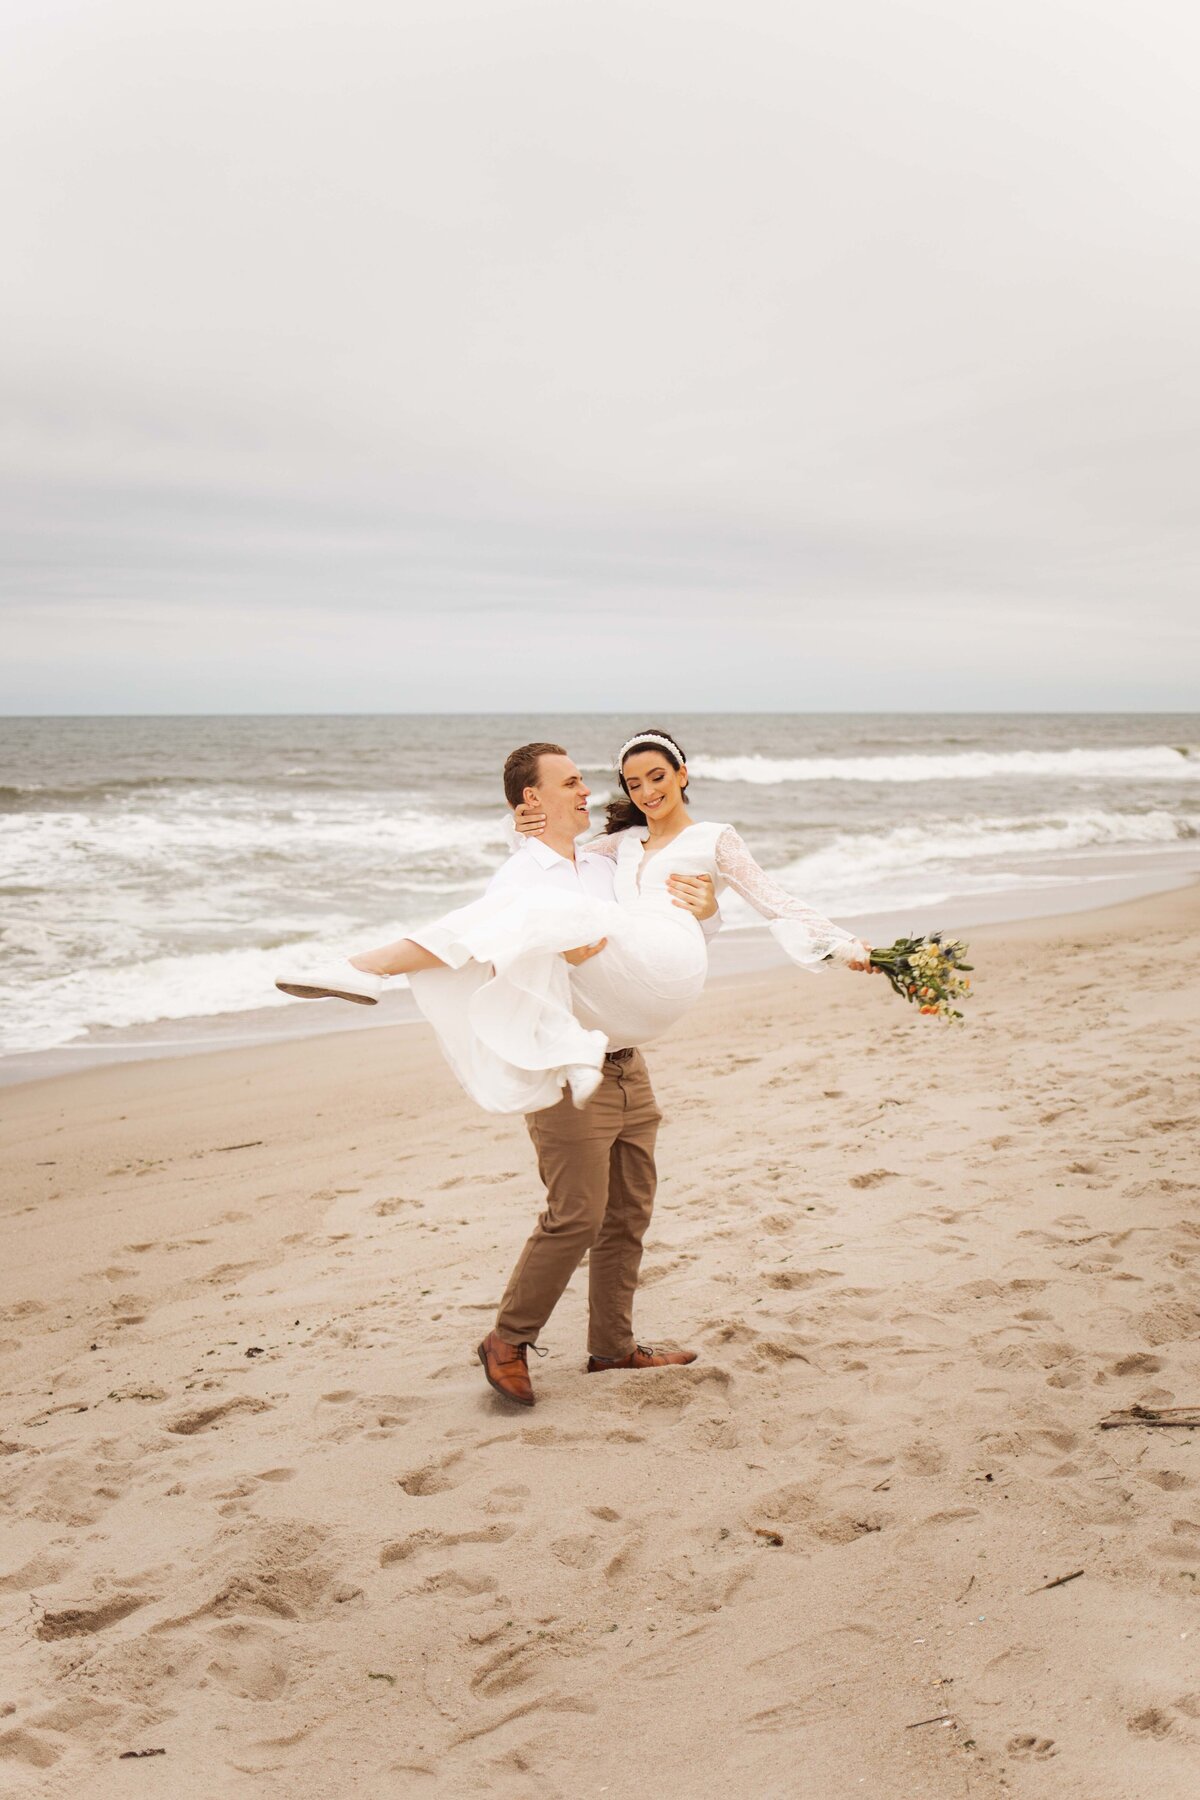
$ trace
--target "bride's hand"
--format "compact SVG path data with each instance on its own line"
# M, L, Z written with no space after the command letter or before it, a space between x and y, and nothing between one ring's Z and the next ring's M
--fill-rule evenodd
M545 831L546 815L540 807L530 803L523 803L514 810L514 826L519 835L540 835Z
M869 961L872 946L864 943L862 947L866 954L867 960L849 960L847 966L850 970L873 973L882 973L881 968Z
M686 876L673 874L668 877L667 884L673 904L688 911L701 922L714 916L718 910L714 887L711 877L706 875Z
M599 953L606 947L607 939L603 938L593 945L586 945L560 953L571 966L579 966Z

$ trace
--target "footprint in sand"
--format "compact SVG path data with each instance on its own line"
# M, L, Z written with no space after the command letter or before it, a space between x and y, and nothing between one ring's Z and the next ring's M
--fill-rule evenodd
M691 1428L690 1443L693 1448L703 1451L737 1449L741 1443L741 1433L735 1420L731 1416L702 1418L696 1421Z
M208 1638L213 1652L205 1668L207 1678L238 1698L261 1702L277 1700L288 1684L290 1659L276 1629L270 1625L240 1620L230 1620L213 1628Z
M762 1371L797 1363L812 1367L812 1360L808 1353L812 1345L812 1339L808 1334L792 1333L787 1335L761 1336L747 1356L737 1360L741 1363Z
M700 1616L721 1611L753 1573L750 1567L730 1568L702 1571L695 1569L685 1556L676 1559L661 1570L659 1581L672 1612L682 1616Z
M129 1402L154 1403L168 1398L166 1390L151 1382L141 1381L126 1384L110 1390L106 1398L114 1403Z
M1044 1761L1058 1754L1054 1740L1030 1735L1018 1735L1009 1739L1006 1748L1008 1753L1019 1760L1029 1760Z
M30 1731L19 1728L0 1732L0 1759L7 1759L25 1764L30 1767L48 1768L59 1760L61 1752Z
M641 1372L633 1379L621 1383L619 1375L608 1374L603 1378L614 1386L610 1390L615 1405L621 1410L636 1413L653 1410L680 1412L700 1396L712 1401L726 1393L733 1381L728 1371L717 1365L696 1365L667 1367L650 1372Z
M342 1579L329 1554L333 1534L320 1527L296 1521L282 1521L245 1529L238 1536L225 1557L225 1575L217 1590L186 1614L169 1620L166 1628L177 1627L199 1618L223 1619L262 1615L296 1621L325 1619L344 1606L363 1599L362 1589Z
M1173 1731L1174 1725L1170 1717L1159 1708L1150 1707L1126 1720L1128 1730L1138 1735L1160 1738L1165 1737Z
M507 1541L515 1532L516 1526L498 1523L490 1526L453 1533L445 1533L429 1528L410 1533L405 1538L392 1541L380 1547L380 1567L388 1567L400 1562L408 1561L425 1551L436 1550L444 1552L463 1544L498 1543Z
M470 1689L478 1698L489 1699L498 1697L526 1684L548 1665L553 1669L561 1657L561 1645L566 1634L560 1631L527 1629L523 1638L497 1649L479 1663L470 1679Z
M497 1581L487 1574L475 1574L455 1569L444 1569L431 1574L422 1581L417 1591L424 1593L441 1592L469 1598L496 1591Z
M118 1622L148 1603L152 1596L126 1593L114 1595L103 1601L54 1611L45 1611L36 1629L36 1636L43 1641L56 1641L63 1638L97 1633Z
M1171 1537L1151 1543L1149 1547L1154 1554L1168 1561L1181 1562L1193 1567L1200 1558L1200 1524L1185 1517L1171 1521Z
M920 1477L931 1477L943 1474L947 1466L946 1456L939 1446L930 1440L915 1440L904 1449L900 1456L900 1465L906 1473Z
M206 1285L214 1285L231 1286L247 1274L266 1266L261 1261L252 1261L223 1263L215 1266L197 1279Z
M814 1540L821 1544L852 1544L891 1525L891 1516L882 1512L864 1512L857 1514L827 1511L814 1493L799 1481L789 1481L783 1486L761 1495L747 1520L750 1530L770 1544L781 1541L775 1548L791 1548ZM756 1522L765 1519L766 1526Z
M271 1409L267 1402L250 1396L236 1396L220 1402L186 1412L167 1425L166 1429L174 1435L193 1435L209 1428L235 1412L240 1411L258 1413Z
M1155 1373L1162 1371L1164 1365L1161 1359L1148 1353L1137 1352L1122 1357L1110 1365L1109 1373L1120 1377Z
M841 1677L819 1683L801 1697L760 1710L745 1717L742 1728L755 1733L795 1733L808 1726L841 1716L845 1709L845 1681Z
M656 1284L697 1259L691 1253L684 1253L663 1262L644 1265L639 1277L639 1287L644 1288Z
M406 1493L414 1497L426 1497L446 1491L457 1485L445 1472L462 1460L463 1452L456 1450L435 1463L426 1465L401 1478L398 1483Z
M322 1433L323 1438L332 1442L340 1442L352 1437L368 1439L387 1439L408 1423L414 1410L429 1403L422 1397L391 1394L363 1395L354 1390L339 1390L320 1396L321 1403L344 1409L333 1428Z
M47 1308L44 1303L34 1300L24 1300L14 1302L0 1309L0 1323L10 1323L46 1312Z
M56 1701L42 1712L32 1716L30 1722L35 1728L65 1734L107 1725L122 1715L123 1708L119 1703L96 1700L87 1696L79 1695Z
M770 1271L763 1278L765 1285L773 1289L788 1291L801 1290L812 1286L821 1281L841 1276L845 1271L822 1268L806 1269L785 1269Z
M9 1592L25 1593L36 1586L54 1583L63 1578L71 1566L67 1560L58 1560L45 1553L41 1553L5 1575L0 1575L0 1593Z
M1200 1307L1189 1301L1181 1299L1165 1302L1161 1305L1138 1314L1130 1321L1144 1339L1154 1348L1185 1339L1194 1340L1200 1332Z
M519 1514L523 1511L531 1490L523 1484L507 1484L499 1486L492 1491L483 1502L483 1511L492 1514Z
M595 1537L585 1533L566 1534L550 1543L550 1551L560 1563L569 1568L586 1568L595 1562L601 1554L601 1545Z

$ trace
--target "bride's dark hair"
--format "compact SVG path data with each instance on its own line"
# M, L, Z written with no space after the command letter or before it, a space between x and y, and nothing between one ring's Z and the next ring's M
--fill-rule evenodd
M645 728L645 736L632 740L624 754L618 778L623 797L610 801L607 807L604 832L611 835L632 826L646 824L646 816L630 798L623 771L624 762L631 756L648 751L658 751L677 772L686 760L683 749L674 735L657 726ZM657 739L667 738L678 748L678 757ZM682 796L684 804L690 804L688 793L685 786Z

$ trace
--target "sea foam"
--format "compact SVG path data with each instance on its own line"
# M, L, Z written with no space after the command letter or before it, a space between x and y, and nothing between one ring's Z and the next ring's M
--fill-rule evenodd
M902 754L840 758L775 758L759 755L717 757L691 756L687 765L693 779L769 786L788 782L850 781L880 783L974 780L1024 776L1040 778L1059 776L1077 780L1118 780L1123 779L1200 781L1200 746L1155 745L1123 748L1073 748L1061 750L967 751L950 754Z

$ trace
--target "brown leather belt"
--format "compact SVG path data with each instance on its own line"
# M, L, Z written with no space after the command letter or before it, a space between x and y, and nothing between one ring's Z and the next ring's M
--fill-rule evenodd
M615 1049L609 1049L606 1053L606 1061L626 1063L636 1052L635 1048Z

